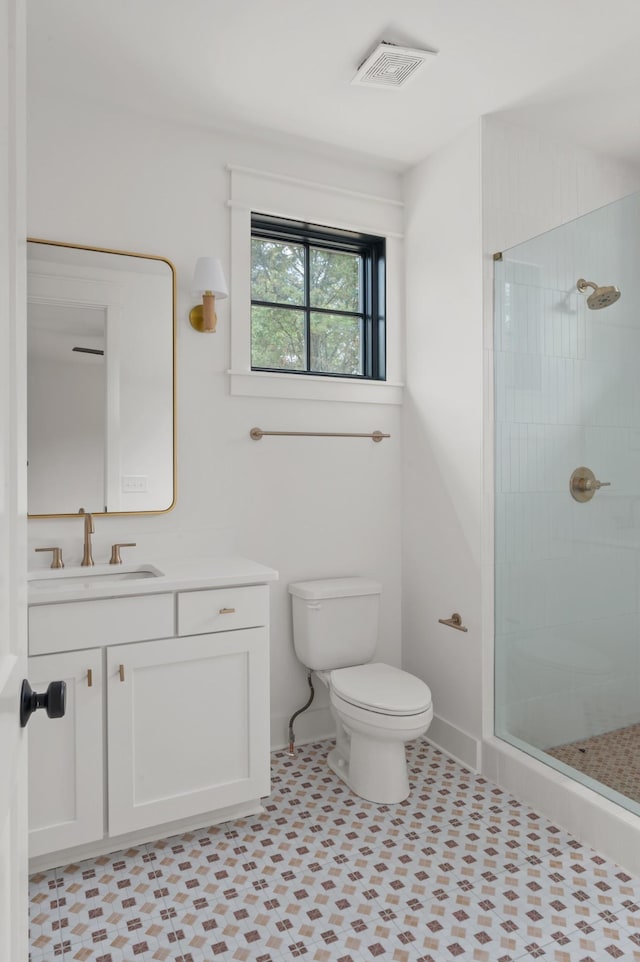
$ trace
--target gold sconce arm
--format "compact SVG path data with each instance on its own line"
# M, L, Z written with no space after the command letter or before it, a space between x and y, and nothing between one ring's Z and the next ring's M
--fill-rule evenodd
M206 291L203 295L203 303L192 308L189 315L189 319L192 327L199 332L208 333L212 333L216 332L217 320L217 315L215 309L215 294Z

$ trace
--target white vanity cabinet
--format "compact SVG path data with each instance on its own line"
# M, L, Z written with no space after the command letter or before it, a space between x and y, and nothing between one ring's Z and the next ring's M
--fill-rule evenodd
M35 869L57 864L61 854L79 858L153 838L155 826L167 833L260 811L260 799L270 791L269 726L269 606L267 584L233 585L207 588L53 603L29 604L30 680L34 690L44 690L52 679L67 681L67 712L63 719L48 720L43 711L35 714L29 724L30 855Z
M268 691L265 683L269 673L266 628L255 628L189 637L113 647L107 650L109 833L120 834L229 806L269 793Z

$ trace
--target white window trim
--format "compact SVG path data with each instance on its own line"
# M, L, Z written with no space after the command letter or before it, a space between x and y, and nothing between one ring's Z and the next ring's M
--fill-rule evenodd
M347 401L401 405L403 398L402 346L404 339L401 280L403 275L402 249L403 205L398 201L245 168L228 167L231 177L230 206L231 252L230 287L231 333L230 391L232 395L298 399ZM251 371L251 212L276 216L386 237L386 381L380 381L310 375Z

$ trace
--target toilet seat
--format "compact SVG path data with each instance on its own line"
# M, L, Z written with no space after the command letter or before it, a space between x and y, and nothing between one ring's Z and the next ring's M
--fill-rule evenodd
M330 685L333 692L340 700L360 709L389 716L415 716L431 709L431 692L427 685L415 676L399 669L382 663L368 663L368 664L333 670L330 674Z

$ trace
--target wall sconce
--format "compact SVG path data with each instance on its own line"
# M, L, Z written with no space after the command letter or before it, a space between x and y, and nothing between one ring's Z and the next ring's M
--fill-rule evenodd
M215 297L222 299L229 297L226 281L220 260L214 257L202 257L197 260L193 278L192 289L192 294L202 296L203 303L192 308L189 315L191 326L199 332L216 332L217 317L215 310Z

